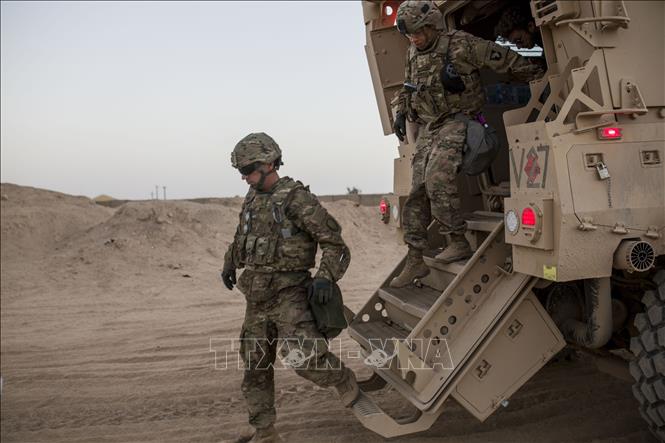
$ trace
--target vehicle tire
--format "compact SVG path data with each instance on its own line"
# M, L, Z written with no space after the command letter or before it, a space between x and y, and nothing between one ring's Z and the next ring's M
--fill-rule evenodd
M644 313L637 314L634 323L640 334L631 339L630 348L635 357L629 366L632 375L636 381L632 389L634 395L640 403L639 411L648 424L651 431L660 441L665 442L665 270L661 269L655 275L654 280L657 286L656 290L646 290L642 299L645 309Z

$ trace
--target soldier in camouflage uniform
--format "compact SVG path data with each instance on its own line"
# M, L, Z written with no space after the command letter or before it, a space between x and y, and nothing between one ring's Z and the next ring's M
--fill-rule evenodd
M479 69L485 67L500 73L510 73L521 80L530 80L539 75L542 70L515 52L489 41L481 39L462 31L444 32L442 15L433 2L408 0L399 6L397 14L397 28L412 41L407 53L404 86L393 102L395 118L393 129L402 142L406 133L406 119L420 123L421 127L416 144L416 150L412 163L413 173L411 190L403 209L404 240L410 248L402 273L391 281L390 286L401 287L410 284L414 279L427 275L429 271L423 260L423 250L427 248L427 228L433 217L441 226L441 231L448 239L448 245L436 258L444 263L466 258L473 253L464 235L466 227L460 213L460 201L456 180L461 163L468 119L478 119L485 100L483 87L480 81Z
M240 222L225 257L222 279L229 290L236 284L236 268L246 268L237 281L238 287L245 296L247 304L241 336L241 355L245 368L242 390L247 403L250 423L256 430L252 440L264 442L281 441L273 426L276 418L274 403L274 364L279 350L283 363L293 367L299 375L323 387L335 387L344 405L349 406L358 398L359 392L354 373L329 351L324 337L317 329L308 301L308 296L325 301L333 282L342 278L350 262L350 253L341 236L341 227L304 185L288 177L279 177L277 170L281 164L281 150L272 138L263 133L253 133L244 138L234 147L231 162L250 186L240 214ZM317 245L323 250L319 268L312 280L308 269L314 268Z

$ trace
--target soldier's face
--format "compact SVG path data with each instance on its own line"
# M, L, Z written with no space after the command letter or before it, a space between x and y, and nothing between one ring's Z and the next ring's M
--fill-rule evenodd
M426 49L429 45L433 39L434 35L433 30L428 26L426 26L411 34L406 35L410 42L419 50Z
M261 172L267 174L273 170L273 166L268 164L263 164L250 173L246 175L241 173L241 178L249 185L254 188L256 188L258 184L261 179Z
M530 49L535 46L531 33L524 29L513 29L508 36L507 40L516 45L519 50L523 48Z

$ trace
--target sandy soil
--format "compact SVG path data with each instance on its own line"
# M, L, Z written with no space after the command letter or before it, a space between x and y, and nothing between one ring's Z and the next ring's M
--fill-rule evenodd
M236 223L241 200L230 200L224 204L200 204L188 202L131 202L115 210L95 205L90 199L7 184L1 184L1 370L3 381L1 404L1 437L3 442L217 441L232 438L246 428L246 415L240 390L241 372L235 369L215 371L209 338L237 338L245 305L242 294L224 289L217 274ZM509 405L481 424L451 399L447 411L428 432L393 441L482 442L611 442L652 441L637 411L629 384L600 372L586 358L550 364L513 396ZM361 426L326 390L319 389L291 372L277 371L278 430L288 442L384 441ZM354 260L342 284L348 306L357 311L405 251L391 229L378 222L376 210L343 201L326 205L341 223ZM387 389L376 394L382 404L397 410L404 407L397 392ZM358 346L343 333L342 357ZM349 362L363 377L370 374L359 360Z

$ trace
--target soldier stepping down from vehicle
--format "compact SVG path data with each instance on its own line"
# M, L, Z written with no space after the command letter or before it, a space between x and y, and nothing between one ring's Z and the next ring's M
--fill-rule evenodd
M236 285L236 269L246 268L237 281L238 287L248 300L242 329L240 352L245 368L242 390L247 403L250 425L257 429L251 441L271 442L281 440L274 427L276 416L274 404L274 364L279 348L282 362L294 368L297 374L323 387L334 387L345 405L350 407L360 395L354 374L329 349L316 313L325 312L326 306L334 307L333 323L342 306L340 294L335 282L343 276L350 262L350 253L341 236L341 227L306 187L289 177L280 178L277 171L282 163L280 147L266 133L254 133L243 138L235 147L232 154L232 164L250 186L241 210L239 223L234 238L225 255L222 280L230 291ZM321 265L312 280L309 270L315 266L317 245L322 249Z
M467 122L474 120L484 123L481 112L485 99L478 69L485 67L500 73L509 73L521 80L530 80L542 76L542 70L515 52L490 41L481 39L462 31L445 32L441 13L433 2L408 0L400 5L397 12L397 27L411 42L407 55L404 86L392 102L395 119L393 129L400 141L405 140L407 119L423 125L419 132L412 164L413 169L411 190L403 208L404 239L410 249L402 273L391 281L390 287L404 287L429 272L423 261L423 252L427 247L427 229L433 217L439 222L442 234L448 238L447 247L435 258L443 262L458 261L473 254L465 235L466 227L460 212L460 201L456 180L462 164L464 147L467 137Z

